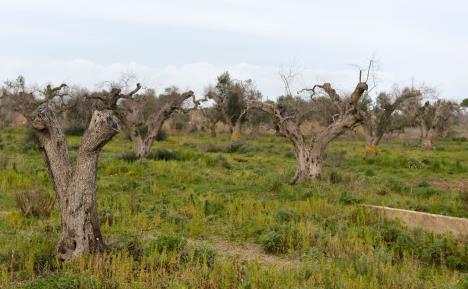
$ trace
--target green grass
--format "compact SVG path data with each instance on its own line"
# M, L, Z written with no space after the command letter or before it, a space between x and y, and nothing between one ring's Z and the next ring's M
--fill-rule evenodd
M204 134L170 136L167 140L155 143L151 160L136 160L129 155L132 145L120 135L104 148L99 162L98 204L105 240L113 247L109 254L84 257L70 263L59 263L53 255L60 228L57 207L48 218L25 218L15 207L15 192L33 188L54 193L40 153L33 141L25 142L26 130L3 129L0 133L0 288L15 286L22 288L466 288L468 265L468 245L449 236L437 236L417 230L407 230L396 223L383 220L377 214L362 207L362 203L413 209L468 218L467 194L451 184L465 183L468 172L468 142L438 141L436 151L421 151L416 145L397 143L383 144L381 155L363 161L364 146L362 142L342 139L332 144L327 153L324 181L291 186L287 183L294 173L295 162L291 147L286 140L271 136L246 141L234 149L227 149L229 135L223 135L216 139ZM265 253L300 261L297 267L288 268L228 257L209 247L211 239L224 239L235 245L247 242L259 244ZM70 136L71 157L76 157L80 137ZM431 185L436 181L450 185L445 187Z

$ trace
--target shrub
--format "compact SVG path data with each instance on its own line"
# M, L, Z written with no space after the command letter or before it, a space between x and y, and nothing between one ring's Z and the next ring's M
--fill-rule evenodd
M279 208L276 212L275 217L279 222L284 222L297 221L301 218L300 217L296 210L292 208Z
M365 175L368 176L374 176L376 175L374 170L370 168L368 168L367 170L366 168Z
M206 152L216 153L219 152L225 152L226 150L226 148L224 146L216 144L211 144L212 143L208 144L204 144L201 148Z
M15 287L18 289L70 289L91 288L89 289L98 288L108 288L102 282L97 280L97 279L86 274L64 273L56 272L58 273L52 273L44 277L35 280L28 284Z
M198 244L191 248L187 248L182 252L181 257L181 261L187 263L194 263L202 265L207 265L208 267L212 267L214 263L215 259L217 255L215 251L210 247L204 244Z
M158 149L156 152L152 153L148 156L148 159L159 160L169 161L172 160L179 160L180 158L178 153L164 149Z
M283 225L274 225L269 228L260 238L263 248L266 252L270 253L279 254L283 254L300 247L300 233L298 229L290 224L285 224Z
M430 187L422 187L424 188L419 188L416 190L419 196L426 198L430 197L434 195L438 195L441 193L438 190Z
M392 192L401 193L402 193L408 190L408 188L402 182L398 180L393 178L389 178L387 182L387 186Z
M224 202L219 201L215 201L205 200L204 205L204 212L205 216L214 215L218 214L224 211L225 207Z
M357 204L362 202L362 200L361 199L356 197L350 193L345 191L343 192L342 192L339 200L341 203L349 205L350 204Z
M50 215L55 203L55 197L50 195L49 194L39 190L29 190L16 193L16 205L20 210L25 217L46 217L50 216Z
M219 166L227 169L231 169L232 167L232 166L226 159L223 155L219 154L214 158L208 155L205 158L207 165L212 166Z
M158 236L157 237L157 238L151 242L150 241L148 246L150 250L154 250L160 253L164 251L169 252L174 252L172 251L180 252L186 249L187 245L187 240L180 236L173 234L162 234Z
M336 171L331 171L329 177L330 183L333 184L337 184L342 182L343 180L343 179L340 173Z
M128 153L124 153L118 157L120 158L118 159L123 160L129 162L134 162L138 160L139 159L137 155L133 152L126 152Z
M168 139L168 135L166 131L164 129L160 129L157 134L156 137L156 141L164 141Z

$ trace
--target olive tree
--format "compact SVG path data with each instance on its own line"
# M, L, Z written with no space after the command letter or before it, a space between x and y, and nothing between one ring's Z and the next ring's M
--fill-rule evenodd
M460 107L454 102L442 99L438 99L438 93L434 88L426 87L420 88L421 94L417 97L409 100L404 106L404 110L412 124L419 127L420 131L420 140L422 148L427 149L433 149L433 140L436 136L441 135L443 136L447 134ZM427 99L437 99L431 102Z
M57 194L60 206L61 232L58 247L60 259L67 260L76 258L87 252L102 252L107 248L101 233L96 202L97 179L98 161L101 149L120 131L119 120L116 112L118 101L123 98L130 98L140 89L139 85L133 90L127 94L123 94L120 89L115 88L100 94L101 105L99 109L94 110L90 121L81 141L74 167L69 155L69 148L59 119L57 115L56 107L62 107L64 97L68 94L67 85L63 84L56 87L48 85L43 90L29 91L25 88L24 79L20 77L17 81L7 83L7 91L6 96L10 105L21 112L26 116L38 139L49 175Z
M261 93L256 89L252 80L241 81L232 79L227 71L219 76L216 86L213 88L209 88L207 94L207 98L213 100L217 109L221 111L224 117L226 123L230 126L231 134L231 145L236 143L240 140L242 124L246 121L248 110L246 102L248 100L261 98Z
M385 134L401 128L404 123L400 121L397 112L405 101L417 97L421 95L420 91L411 88L406 88L402 90L396 87L391 94L383 92L379 94L374 102L368 97L362 102L363 118L362 127L365 133L366 143L366 157L377 154L378 152L378 147L382 138Z
M145 158L149 156L152 145L156 139L165 121L169 119L174 114L178 112L185 112L197 108L202 100L196 100L193 91L189 91L182 93L175 87L165 89L164 93L157 96L153 90L148 90L143 94L136 94L132 97L126 98L122 100L118 107L119 116L123 127L132 140L133 146L133 150L137 157ZM186 102L190 99L193 101L191 105Z
M334 116L333 121L320 132L316 134L304 135L299 127L302 119L305 117L305 111L298 109L291 109L281 100L275 104L254 100L247 100L248 107L252 109L258 109L270 114L280 134L289 139L293 145L296 158L296 171L294 176L291 181L292 184L313 179L318 179L322 178L324 157L326 148L329 143L347 131L357 126L363 119L358 103L363 94L368 90L368 84L364 81L359 81L351 95L347 97L340 96L330 83L325 83L320 85L316 85L311 89L305 89L312 92L313 97L317 90L321 90L333 103L337 107L338 114Z

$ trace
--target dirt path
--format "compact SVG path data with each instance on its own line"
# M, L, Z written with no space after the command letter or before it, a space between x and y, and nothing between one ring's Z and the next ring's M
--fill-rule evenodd
M444 189L442 190L459 191L468 191L468 178L466 179L456 180L452 180L448 181L439 179L434 179L430 181L431 185L437 188Z
M239 245L235 243L224 240L218 239L211 239L211 240L204 242L215 250L222 256L230 257L234 257L238 258L243 261L256 261L264 265L272 265L284 269L297 267L301 265L302 263L299 259L290 259L283 257L267 254L263 250L259 245L251 243L246 243L242 245Z

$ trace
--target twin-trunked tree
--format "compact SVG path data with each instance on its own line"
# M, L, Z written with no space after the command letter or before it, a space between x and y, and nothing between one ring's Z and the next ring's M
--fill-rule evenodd
M322 178L325 151L328 144L339 136L355 127L363 120L363 116L359 108L359 102L362 96L368 89L367 83L360 80L352 93L349 97L343 97L339 95L329 82L321 85L316 85L311 89L305 89L311 91L313 96L319 88L325 94L337 108L337 113L330 124L320 132L316 134L312 133L307 136L303 134L300 128L300 124L305 116L305 112L313 112L313 109L309 110L290 109L288 105L279 100L277 104L252 100L247 101L248 107L252 109L259 109L271 115L278 132L292 142L296 158L296 171L291 183L293 184L303 181ZM313 103L313 98L309 101ZM306 103L308 101L301 100Z
M174 89L170 89L160 96L161 104L158 109L152 107L153 112L147 114L144 122L147 126L147 132L143 138L137 126L141 124L139 116L148 104L148 100L152 97L150 91L143 95L136 95L142 86L138 83L135 89L125 94L118 88L86 95L87 99L94 103L95 108L87 128L81 140L74 168L69 155L67 142L57 112L67 108L67 104L64 98L69 97L68 87L64 84L57 87L48 86L42 91L26 91L23 77L19 77L16 81L8 82L2 94L3 101L13 109L23 114L28 120L35 132L44 156L48 171L60 203L61 231L58 249L61 259L66 260L73 259L87 252L102 252L107 248L105 244L101 233L96 203L97 176L98 160L101 149L106 144L120 131L120 124L127 128L135 144L135 148L140 156L146 156L149 152L151 145L164 121L169 118L174 111L181 110L185 100L194 96L192 91L181 94ZM194 99L195 104L199 102Z
M133 143L133 149L136 156L140 158L146 158L150 155L151 147L158 135L165 121L178 112L187 112L198 107L203 100L196 100L193 92L191 91L180 93L177 88L167 88L164 93L157 97L153 90L148 90L143 94L128 98L122 100L118 110L121 121L122 127L130 137ZM191 98L192 104L190 105L186 102Z
M48 86L41 92L26 91L24 84L24 79L20 77L16 82L11 82L7 85L11 88L5 94L12 106L26 117L34 130L42 150L46 165L60 204L61 226L61 232L58 244L58 250L61 259L66 260L73 259L87 252L101 252L107 248L101 233L96 202L97 176L98 160L102 147L110 141L120 130L119 121L117 110L119 100L130 98L141 89L139 83L134 90L124 95L120 89L115 88L109 91L103 91L98 96L99 108L93 111L90 122L83 136L79 148L74 168L70 159L68 145L60 121L56 114L58 107L63 108L65 104L62 99L67 95L67 86L63 84L57 87Z

